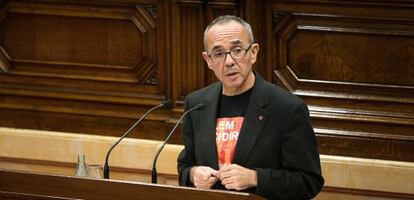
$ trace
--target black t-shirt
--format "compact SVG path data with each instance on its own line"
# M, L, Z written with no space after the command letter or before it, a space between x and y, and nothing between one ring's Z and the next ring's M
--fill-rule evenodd
M217 118L230 117L235 117L239 116L240 117L244 117L247 109L251 94L253 88L250 88L250 89L241 94L240 94L233 96L227 96L222 94L220 97L219 105L217 113Z
M242 126L249 101L251 94L252 89L250 89L245 92L241 94L233 96L229 96L221 95L219 105L216 121L216 142L218 163L220 167L226 164L231 164L234 156L235 149Z

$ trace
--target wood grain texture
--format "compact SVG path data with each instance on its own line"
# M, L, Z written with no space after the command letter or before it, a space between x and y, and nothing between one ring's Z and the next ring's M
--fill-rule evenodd
M305 100L309 107L314 128L318 136L320 152L324 154L338 154L352 156L413 161L414 157L410 154L414 149L414 78L414 55L412 50L414 34L414 12L403 3L379 2L365 2L353 3L346 1L333 2L329 1L316 1L310 4L302 3L297 4L284 1L274 1L266 3L268 7L266 17L273 22L267 24L267 32L271 32L271 53L266 55L272 57L266 62L273 67L275 82ZM337 6L348 2L347 6Z
M224 191L203 190L191 188L170 186L133 182L104 180L81 178L33 173L29 173L8 171L0 171L0 191L9 193L40 196L48 196L61 198L88 199L184 199L235 199L263 199L253 194Z
M86 2L64 1L2 1L0 16L1 37L0 46L0 86L2 121L1 126L53 130L83 132L94 134L113 134L117 135L125 129L149 107L159 104L160 100L165 99L168 92L165 85L166 69L165 33L158 33L157 28L163 29L167 22L157 20L157 15L162 16L163 5L158 1L102 1ZM159 123L168 121L164 114L159 114L149 122ZM106 128L96 128L103 125Z

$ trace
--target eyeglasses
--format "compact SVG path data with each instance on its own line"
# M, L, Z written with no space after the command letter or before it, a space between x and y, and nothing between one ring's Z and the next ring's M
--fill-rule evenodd
M239 60L245 57L246 54L249 49L251 48L252 44L250 44L247 48L237 47L234 48L227 52L220 50L213 51L212 53L208 54L208 55L213 62L216 63L224 62L226 58L227 54L228 54L235 60Z

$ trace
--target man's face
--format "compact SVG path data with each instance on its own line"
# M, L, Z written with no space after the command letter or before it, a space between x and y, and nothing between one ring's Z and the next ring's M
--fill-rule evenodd
M253 84L254 78L251 72L252 66L256 61L256 59L259 48L259 44L249 44L248 36L242 25L232 21L228 23L215 25L208 30L207 35L207 52L203 52L203 56L207 63L209 68L214 71L217 78L222 82L224 94L237 94L246 90ZM242 52L250 46L251 45L244 56L239 58L233 58L230 54L226 54L223 59L211 59L215 57L221 56L227 52L232 51L236 52L241 50Z

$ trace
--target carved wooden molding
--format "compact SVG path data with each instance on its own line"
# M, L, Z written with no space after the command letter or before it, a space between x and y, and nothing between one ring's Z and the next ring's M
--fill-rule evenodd
M129 96L128 91L136 94L139 90L154 93L158 90L157 50L156 17L156 5L149 4L141 5L132 3L129 7L123 6L109 6L105 4L84 4L28 2L7 1L4 5L1 13L2 25L7 27L6 32L3 36L3 47L12 53L7 54L5 50L0 51L0 69L5 72L12 63L14 69L9 75L20 75L22 80L31 77L34 79L44 78L35 82L49 82L54 84L45 83L44 91L61 86L52 79L59 79L62 87L58 90L75 91L72 85L79 88L82 81L94 81L101 82L93 86L85 82L83 92L89 92L90 96L99 93L105 94L104 90L99 89L100 85L108 85L108 89L118 84L128 83L133 85L113 90L120 90L118 94ZM87 26L77 31L90 34L74 37L84 42L69 41L77 34L70 34L72 26L79 26L83 23ZM63 31L56 31L52 36L48 30L52 26ZM126 36L131 36L134 41L127 41ZM25 29L27 34L25 36L20 29ZM28 21L35 20L34 26ZM114 27L107 29L104 24ZM23 43L17 46L12 42ZM11 83L5 76L6 83ZM61 26L62 23L67 23L67 26ZM150 85L154 87L148 87L141 84ZM111 95L112 91L108 91L107 95ZM93 59L97 56L103 59ZM139 42L135 46L132 42ZM126 57L130 61L123 61ZM130 28L136 26L135 30ZM37 38L31 41L30 38ZM90 57L83 56L90 54ZM70 81L74 83L64 83ZM94 92L94 87L98 90ZM30 31L26 29L35 29Z
M279 25L277 24L281 23L281 21L289 15L291 14L287 12L273 12L273 24L275 25Z
M274 70L275 77L283 86L293 93L303 98L308 104L315 127L319 134L343 136L350 137L362 137L406 141L414 142L414 135L411 134L414 122L414 86L411 79L405 74L397 69L390 70L386 65L393 65L397 62L391 62L373 67L364 63L364 57L353 54L359 49L349 49L352 41L344 42L340 40L349 36L358 39L363 38L369 35L386 35L382 38L395 37L397 41L411 37L414 33L414 26L399 24L400 30L394 30L389 26L381 26L381 23L365 24L354 18L351 24L347 18L338 18L339 22L334 22L330 20L334 16L320 16L300 14L301 15L291 15L277 18L274 31L277 56L276 66ZM387 52L384 59L397 60L401 55L406 56L404 60L410 62L409 54L402 54L409 40L404 43L391 44L392 48L382 50ZM398 73L401 79L390 78L385 72ZM360 75L365 70L371 70L371 78L367 78ZM375 77L375 72L387 78L389 82ZM410 68L403 64L408 74ZM366 51L371 49L376 47L366 47ZM340 33L336 39L334 33ZM383 39L382 43L390 41ZM362 44L359 48L365 48ZM376 104L381 106L371 106ZM363 82L367 80L372 82Z
M205 2L208 3L206 4L213 6L232 7L234 7L239 5L239 1L237 0L209 0Z
M8 72L10 67L10 57L1 45L0 43L0 73ZM7 14L9 10L9 6L4 1L0 3L0 23L3 21ZM1 34L3 33L0 33L0 37L1 39Z
M412 161L414 157L407 153L414 142L414 86L413 55L410 48L414 34L413 18L408 17L412 11L398 3L389 5L400 12L394 12L387 7L373 6L363 7L353 4L348 7L339 8L332 2L327 1L313 4L296 4L285 1L271 2L267 1L265 7L269 7L266 17L273 22L267 24L267 36L271 37L272 45L267 48L272 50L268 61L273 67L273 78L281 86L302 98L308 104L314 130L317 135L320 152L324 154L355 156ZM378 4L388 3L384 1ZM360 8L363 12L357 12Z
M94 5L85 3L79 4L64 3L58 1L54 3L36 2L17 2L8 0L7 3L9 8L9 12L16 13L29 14L48 15L72 17L102 18L107 19L129 19L137 10L133 7L109 7L104 5L98 4Z
M388 85L378 84L351 83L335 81L313 80L299 78L287 64L286 66L274 71L276 77L280 80L284 87L288 88L290 91L299 95L308 96L312 96L329 97L329 95L336 98L367 100L404 103L414 103L413 96L410 95L414 87L408 86ZM349 94L348 90L352 90L356 94ZM318 93L319 89L323 89L324 92ZM313 88L319 88L318 90L311 89ZM401 94L401 92L406 92L408 93ZM382 89L379 92L378 89Z
M180 5L203 5L220 6L224 6L224 7L228 6L233 7L240 4L238 0L175 0L176 3Z
M202 5L206 2L202 0L177 0L175 1L177 5Z
M3 21L4 17L6 16L9 11L10 7L7 1L2 1L0 4L0 22Z
M11 61L10 57L2 47L0 45L0 72L6 72L6 74L9 70L10 66L10 59Z
M323 85L324 84L336 84L335 88L343 86L346 87L352 87L356 89L359 87L383 88L387 92L384 94L389 94L390 90L394 90L397 95L401 90L410 91L414 90L414 86L407 82L408 85L376 83L351 82L343 81L316 79L307 75L304 77L298 77L301 75L296 73L298 72L302 73L305 70L311 70L308 65L306 69L303 63L288 63L290 62L288 57L290 53L289 45L295 40L298 34L302 32L309 33L315 32L320 33L324 33L339 32L347 34L352 34L357 33L362 35L367 34L390 36L409 37L414 35L414 27L407 25L400 25L401 30L395 30L388 26L388 29L378 24L371 25L363 24L366 27L352 27L358 23L353 22L352 24L345 21L334 25L335 22L321 20L320 18L313 20L314 15L303 18L303 14L294 16L289 20L285 20L284 27L278 26L279 29L275 30L277 45L277 55L279 58L275 72L276 76L281 79L284 84L293 91L297 89L300 90L307 90L303 88L307 84ZM308 49L313 48L324 48L329 41L323 41L311 43L310 44L316 47L303 47ZM406 47L397 47L396 51L389 50L389 56L398 56L398 50ZM293 70L291 65L297 65ZM364 92L371 93L370 89ZM408 98L414 98L414 94L413 96L408 96ZM277 11L274 16L278 16ZM349 55L340 55L344 57ZM350 54L354 52L346 52ZM329 55L326 59L330 59ZM309 74L313 72L305 72ZM399 101L397 98L395 101Z

